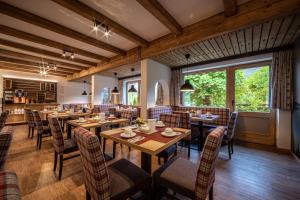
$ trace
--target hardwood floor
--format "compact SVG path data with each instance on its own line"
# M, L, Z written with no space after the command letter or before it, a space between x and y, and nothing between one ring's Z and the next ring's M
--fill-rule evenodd
M257 145L252 145L248 146L244 144L242 145L235 145L235 150L231 160L228 160L226 146L222 147L217 165L215 186L214 189L214 198L217 200L268 199L277 200L291 200L300 199L300 163L292 155L283 153L275 152L273 147L268 147ZM64 164L62 180L57 180L58 173L53 173L53 156L52 142L50 138L44 142L40 151L36 151L36 136L32 139L27 139L27 126L23 125L19 125L14 128L14 136L13 141L6 164L6 170L11 170L17 172L20 187L24 200L31 199L73 199L85 199L85 191L83 181L83 174L80 157L68 160ZM139 166L140 164L140 151L132 150L129 155L127 146L122 148L118 145L117 154L117 158L123 157L128 159ZM190 159L197 164L200 156L197 151L192 150ZM187 149L179 147L178 155L187 158ZM112 153L112 145L108 142L107 149L107 153ZM158 166L156 158L153 158L153 169L155 170Z

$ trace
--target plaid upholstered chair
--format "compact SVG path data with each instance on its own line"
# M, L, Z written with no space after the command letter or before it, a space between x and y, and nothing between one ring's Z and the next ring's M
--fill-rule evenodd
M9 114L9 111L5 111L1 113L0 118L0 130L4 127Z
M14 172L2 171L0 173L0 199L7 200L20 200L21 198L21 194L19 189L17 177L15 173Z
M78 151L77 142L76 144L75 138L65 139L63 137L63 132L61 127L57 118L48 117L48 119L51 130L53 140L54 154L54 166L53 170L56 171L57 159L59 155L59 180L61 180L62 175L63 161L67 159L73 158L79 156L79 154L65 158L64 157L65 154L68 154L73 152Z
M41 149L42 142L42 138L51 136L51 131L50 127L44 124L38 112L39 111L33 111L33 113L35 125L37 129L37 136L38 134L37 141L37 148L40 149Z
M159 199L163 188L168 188L180 194L188 197L192 199L205 200L208 194L210 200L213 199L213 186L215 179L215 167L223 137L225 129L225 127L219 126L214 131L209 134L205 142L204 146L200 160L199 166L195 164L188 160L181 158L173 158L158 169L154 173L154 180L156 195L156 199Z
M84 180L86 189L87 199L101 200L108 199L126 199L133 195L141 190L150 189L152 180L151 176L144 171L127 160L123 159L117 161L107 166L105 162L104 156L101 150L101 146L98 137L94 134L83 128L79 127L74 130L81 157L83 167L84 175Z
M4 168L5 163L9 149L13 136L13 127L11 126L6 126L2 128L0 132L0 170L1 172Z
M230 119L228 124L227 129L225 133L225 135L223 139L223 141L225 141L227 143L228 147L228 151L229 159L231 159L231 155L233 154L233 139L235 132L237 121L238 116L238 112L235 112L231 113Z
M110 114L111 114L117 117L116 115L117 111L116 113L116 108L108 108L109 115Z
M180 119L180 115L176 114L160 114L160 121L163 121L167 128L168 127L174 128L179 127ZM161 164L161 158L163 158L164 162L167 162L170 156L174 155L175 157L177 154L177 144L174 144L165 150L161 152L157 155L158 157L158 163Z

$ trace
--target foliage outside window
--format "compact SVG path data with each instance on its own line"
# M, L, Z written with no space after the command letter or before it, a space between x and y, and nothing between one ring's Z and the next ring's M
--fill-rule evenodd
M193 92L184 92L183 95L183 105L188 106L196 106L219 107L226 107L226 72L224 69L223 71L219 71L197 74L192 74L187 76L186 75L184 80L189 79L191 84L194 86L195 91Z
M137 82L128 82L127 85L127 91L126 89L127 95L127 104L130 105L138 105L139 103L139 83ZM134 86L137 91L136 93L128 92L128 91L131 87L133 84Z
M263 67L258 67L242 69L235 70L235 109L239 111L269 112L269 87L270 83L269 66L261 66Z
M103 96L102 101L103 104L109 104L110 102L110 88L103 88L103 93L102 91Z

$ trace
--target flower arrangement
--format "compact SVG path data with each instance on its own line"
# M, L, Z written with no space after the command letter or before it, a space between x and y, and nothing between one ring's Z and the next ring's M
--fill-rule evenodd
M145 124L145 120L141 118L137 118L136 120L136 124L137 124L139 128L140 126Z

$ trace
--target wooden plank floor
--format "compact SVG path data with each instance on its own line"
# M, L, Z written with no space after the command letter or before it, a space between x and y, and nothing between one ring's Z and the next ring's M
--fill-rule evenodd
M226 147L222 147L217 166L215 188L215 200L233 200L254 199L291 200L300 199L300 163L292 155L275 152L273 148L255 145L243 145L235 145L235 152L232 159L228 161ZM14 138L6 165L6 169L14 171L17 173L22 194L24 200L31 199L41 199L45 200L50 199L85 199L85 191L83 183L83 174L80 157L65 161L63 171L63 177L61 181L57 181L57 173L53 173L53 151L51 138L43 143L42 150L36 152L36 137L33 139L27 139L27 126L23 125L15 126ZM129 153L127 147L121 148L118 144L117 155L118 158L122 157L127 159L140 166L140 152L133 150ZM197 151L192 150L191 155L191 160L197 164L200 156ZM187 158L187 152L185 148L179 147L179 156ZM158 166L156 158L153 158L153 167L155 170ZM108 143L107 152L111 154L111 143Z

